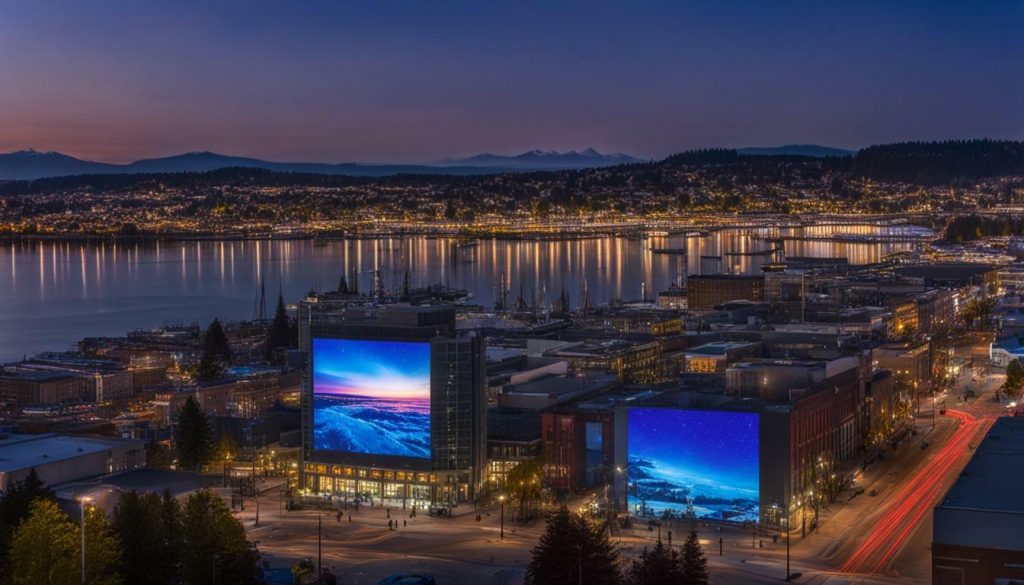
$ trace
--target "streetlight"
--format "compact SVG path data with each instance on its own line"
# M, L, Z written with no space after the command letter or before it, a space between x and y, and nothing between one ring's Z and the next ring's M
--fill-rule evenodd
M86 507L91 498L87 496L82 496L80 500L81 521L80 525L81 541L81 584L86 585Z
M232 455L226 452L223 464L223 482L226 488L228 484L228 466L232 459Z
M500 509L501 509L500 518L500 539L504 540L503 539L504 535L504 508L505 496L503 495L499 495Z

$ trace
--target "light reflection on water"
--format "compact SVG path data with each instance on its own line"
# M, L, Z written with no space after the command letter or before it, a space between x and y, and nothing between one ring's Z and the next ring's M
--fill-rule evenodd
M252 318L261 281L265 283L270 310L280 289L288 303L296 302L309 290L335 289L342 274L358 272L360 291L371 290L374 270L379 270L385 287L398 289L407 269L413 285L441 284L469 290L475 297L469 302L492 307L502 274L514 301L521 288L526 298L551 303L564 288L574 306L579 302L585 280L594 303L604 303L612 299L639 299L642 285L650 296L666 288L683 273L731 272L757 275L768 255L732 255L766 250L770 244L745 229L728 229L701 236L652 237L640 240L610 237L551 241L482 240L475 246L456 248L454 239L417 237L327 241L320 246L309 240L164 242L147 244L126 243L28 242L12 243L0 248L0 360L9 360L47 350L63 350L84 336L121 335L129 330L169 323L207 322L216 316L228 320ZM889 253L911 249L907 242L844 242L813 240L786 240L786 256L847 257L852 264L876 263ZM877 234L909 229L905 227L844 226L841 233ZM681 256L653 253L652 248L687 248L685 264ZM836 233L834 227L802 228L808 236ZM760 230L759 235L790 235L792 230Z

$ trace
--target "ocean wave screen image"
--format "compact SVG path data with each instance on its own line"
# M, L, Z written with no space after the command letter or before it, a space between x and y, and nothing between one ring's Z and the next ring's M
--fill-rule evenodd
M759 419L758 414L715 411L684 410L661 408L633 408L628 411L628 500L631 513L637 516L687 518L691 514L698 518L739 522L759 520Z
M313 340L313 450L422 458L430 458L430 347L428 343L317 338Z

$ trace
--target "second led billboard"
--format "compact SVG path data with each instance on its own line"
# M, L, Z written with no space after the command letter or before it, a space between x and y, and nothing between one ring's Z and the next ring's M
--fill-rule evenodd
M684 410L664 408L633 408L628 411L628 500L632 514L660 517L668 513L677 517L685 517L688 511L700 518L735 521L759 521L759 419L758 414L720 411Z
M419 458L430 458L430 343L318 338L313 340L312 356L313 408L313 449L317 450Z

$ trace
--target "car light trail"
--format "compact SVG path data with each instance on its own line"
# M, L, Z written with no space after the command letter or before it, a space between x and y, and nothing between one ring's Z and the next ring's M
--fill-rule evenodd
M841 572L856 573L882 573L940 496L952 470L958 463L970 443L980 430L986 430L993 423L990 418L980 420L965 412L949 409L947 415L958 420L959 425L951 438L932 459L902 486L891 498L892 502L868 536L840 568Z

